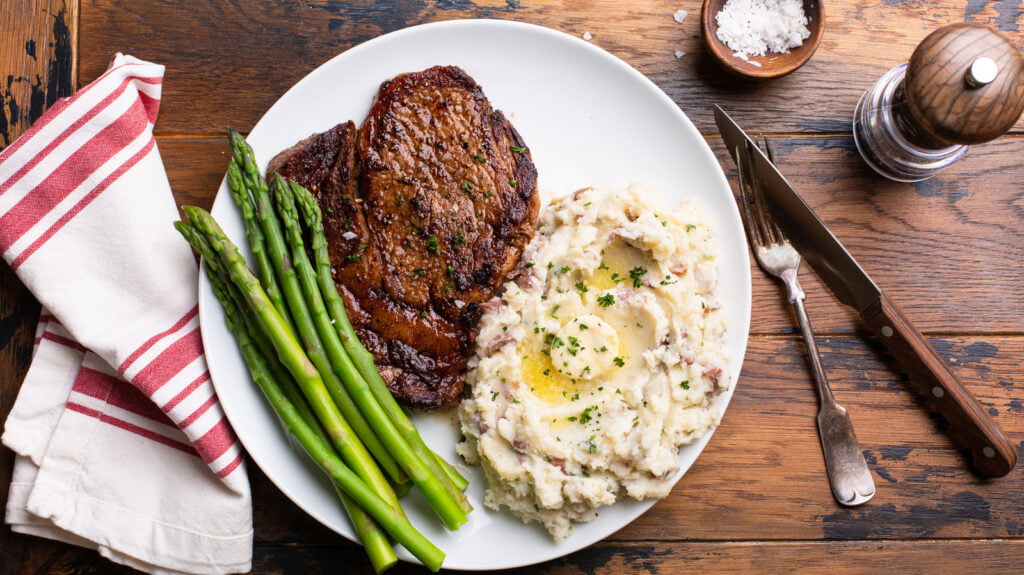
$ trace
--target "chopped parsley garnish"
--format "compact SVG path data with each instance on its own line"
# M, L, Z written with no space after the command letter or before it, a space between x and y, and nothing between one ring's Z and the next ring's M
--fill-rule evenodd
M563 340L551 333L546 333L544 340L544 344L554 347L560 347L564 345Z
M579 421L581 424L585 424L591 421L594 417L590 414L596 410L596 406L590 406L583 411L579 417Z
M642 282L641 277L648 272L644 267L637 267L630 270L629 274L633 281L633 287L638 288L642 286Z
M480 163L485 163L487 162L487 158L479 154L478 154L474 156L474 160Z
M618 356L613 359L613 363L617 366L619 367L623 367L624 365L624 359Z
M515 146L510 146L510 150L516 153L523 153L527 150L526 149L525 147Z
M473 184L469 182L465 181L461 183L461 185L462 189L470 193L473 189Z
M687 224L686 226L686 230L688 231L692 231L696 229L696 225L691 224Z
M452 243L452 248L456 248L466 243L467 239L465 235L460 231L459 231L457 235L453 238Z
M584 282L580 281L582 282L577 282L575 285L576 289L582 293L586 293L588 291L588 287L586 286ZM586 328L582 328L580 329L584 329Z
M526 268L531 268L535 266L536 265L535 262L528 262L524 264L525 269Z
M509 185L513 186L513 187L517 186L517 180L514 178L510 177L508 181Z
M684 390L688 390L690 388L690 384L688 380L685 380L680 383L680 388L681 386Z
M604 295L597 298L597 302L603 307L609 307L615 303L615 299L613 294L609 293Z
M438 242L435 236L432 235L427 238L427 244L428 250L434 253L438 253Z
M420 276L425 276L426 272L424 268L415 268L414 270L413 268L413 273Z

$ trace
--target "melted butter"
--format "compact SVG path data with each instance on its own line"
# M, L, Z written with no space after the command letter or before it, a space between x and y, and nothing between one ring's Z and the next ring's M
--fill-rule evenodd
M597 290L604 290L613 288L619 285L628 285L630 270L643 265L646 259L640 250L620 240L614 240L605 245L602 251L602 263L595 271L588 284Z
M523 381L535 396L548 403L560 403L569 401L573 394L578 393L578 383L574 383L571 378L559 372L555 367L550 356L541 351L544 347L541 342L528 337L520 346L518 350L521 359L520 372Z

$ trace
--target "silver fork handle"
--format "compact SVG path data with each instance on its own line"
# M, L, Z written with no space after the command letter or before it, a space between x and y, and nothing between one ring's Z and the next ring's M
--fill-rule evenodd
M874 482L862 452L847 410L835 400L822 365L811 326L804 303L805 295L796 278L796 269L792 273L782 273L790 302L795 308L800 327L812 368L820 402L817 420L822 447L831 489L836 500L843 505L852 506L863 504L872 498L875 492Z

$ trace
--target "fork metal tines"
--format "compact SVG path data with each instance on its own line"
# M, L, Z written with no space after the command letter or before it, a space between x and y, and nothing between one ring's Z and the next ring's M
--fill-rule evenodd
M754 146L748 140L743 147L735 150L743 217L755 258L762 269L782 280L786 287L789 302L794 306L811 365L820 402L817 420L830 485L834 496L839 503L850 506L862 504L871 499L875 491L874 483L860 447L847 410L836 402L821 363L813 333L804 304L805 295L798 281L797 275L801 260L799 253L791 245L767 209L761 184L753 169ZM766 156L771 163L775 163L773 150L765 136Z

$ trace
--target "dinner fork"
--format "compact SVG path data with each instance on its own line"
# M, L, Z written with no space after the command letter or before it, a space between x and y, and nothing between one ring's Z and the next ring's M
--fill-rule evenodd
M861 505L871 499L876 491L873 480L860 447L848 411L835 400L822 365L804 303L805 295L798 281L798 271L802 258L791 245L766 209L759 181L752 171L752 145L747 141L742 150L737 149L735 154L738 172L743 217L755 258L764 271L778 278L785 284L789 302L794 306L810 361L820 402L817 420L823 452L832 493L838 502L847 506ZM775 163L774 153L769 141L764 136L764 148L769 161Z

